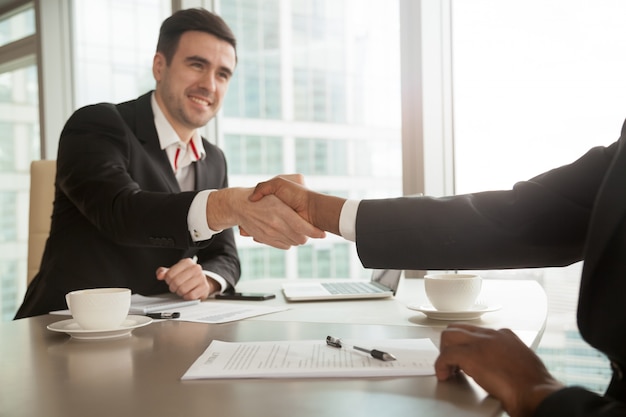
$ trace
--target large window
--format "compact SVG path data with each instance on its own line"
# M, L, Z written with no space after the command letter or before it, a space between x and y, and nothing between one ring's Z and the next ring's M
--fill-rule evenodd
M233 28L238 39L239 62L219 122L219 136L213 136L211 128L204 133L226 151L229 165L231 186L248 186L281 173L304 172L311 187L341 196L356 198L393 196L401 193L399 38L398 5L396 0L386 3L383 9L377 1L347 0L311 0L277 1L224 0L215 4L217 10ZM160 24L171 12L170 0L77 0L67 3L71 24L68 39L71 45L71 109L102 101L117 102L133 98L155 87L151 67ZM287 251L271 249L243 237L238 242L243 263L244 279L271 277L363 277L368 275L359 262L353 244L336 237ZM23 194L4 194L2 201L12 201L19 206L6 205L2 211L21 213L20 221L7 220L4 224L22 226L3 232L3 236L19 236L24 254L13 264L3 263L6 271L16 271L16 300L6 307L8 319L14 312L24 292L25 248L27 201ZM26 147L39 144L38 128L19 126L20 133L31 138L6 142L14 133L4 134L0 166L16 164L11 152L25 156ZM19 84L10 77L18 77L35 101L28 102L37 107L36 70L0 76L0 96L10 97ZM33 9L28 9L23 16L10 15L12 21L34 19ZM3 35L19 25L0 22ZM207 6L206 2L183 1L184 7ZM25 161L42 157L39 148L28 149L33 152ZM57 141L59 132L53 132L45 139L51 144ZM16 32L1 38L8 42L22 35ZM0 131L8 132L16 128L0 122ZM32 22L23 31L31 34L36 25ZM28 163L21 163L20 168L27 175ZM44 22L53 17L41 16Z
M280 23L281 19L280 0L253 1L237 0L220 1L220 14L227 22L236 35L238 43L238 62L234 81L229 88L228 99L225 103L225 112L231 117L273 119L282 119L283 105L281 98L281 66L282 60Z
M37 68L36 64L34 32L35 28L34 9L29 3L4 16L0 16L0 265L0 320L8 320L12 319L26 287L26 270L29 194L29 166L31 161L40 157Z
M239 62L225 102L221 124L221 145L227 155L231 185L251 186L274 175L297 172L304 174L308 185L315 189L350 198L397 196L401 194L399 14L397 1L378 2L359 0L305 0L279 1L221 0L218 6L219 13L233 29L238 40ZM242 279L265 278L279 270L284 278L360 278L368 275L359 262L354 245L333 235L323 241L310 241L307 245L289 250L259 249L257 244L246 238L238 238L242 264Z
M35 33L35 20L34 9L31 4L23 7L20 7L0 18L0 46L4 46L31 36Z
M283 158L282 139L277 136L243 135L226 134L224 140L224 144L225 152L228 156L229 175L263 174L270 175L281 170L283 166Z
M621 51L626 50L626 34L622 20L626 13L626 2L611 0L535 0L513 1L487 0L453 0L452 5L452 46L456 192L463 193L488 189L511 188L515 181L527 179L548 169L574 161L592 146L609 144L617 139L626 113L624 98L626 94L626 58ZM605 390L610 374L606 358L591 349L581 340L577 330L575 317L581 264L569 267L527 271L493 271L485 274L497 277L528 277L539 280L547 290L550 308L547 327L539 352L556 376L571 384L582 384L601 393Z
M155 88L155 83L152 73L152 62L162 21L171 14L171 0L112 0L108 1L76 0L73 3L73 32L75 107L106 101L115 103L133 99Z

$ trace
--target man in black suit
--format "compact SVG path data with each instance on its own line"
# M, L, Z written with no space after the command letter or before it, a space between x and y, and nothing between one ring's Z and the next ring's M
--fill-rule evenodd
M613 377L604 396L600 396L579 387L566 387L551 376L538 357L508 329L495 330L460 324L451 325L442 333L439 357L434 367L439 380L452 379L460 370L469 375L488 392L500 400L511 417L540 416L626 416L626 123L618 141L607 147L596 147L571 164L554 169L529 180L517 183L512 190L486 192L440 198L429 197L352 201L313 192L283 178L276 178L258 185L251 199L256 201L275 194L316 226L356 242L358 253L364 266L370 268L417 269L488 269L562 266L584 260L578 308L578 324L582 336L589 344L605 354L611 362Z
M55 196L51 228L39 272L29 286L23 303L15 317L20 318L66 308L64 294L75 289L99 287L126 287L137 293L148 295L170 291L185 299L205 299L213 294L233 288L240 277L240 265L231 227L237 225L255 240L281 248L304 243L308 237L322 237L323 233L310 225L277 199L261 205L250 203L247 198L252 189L228 188L226 162L222 151L201 137L197 130L214 117L221 105L236 64L236 42L231 30L221 18L203 9L190 9L177 12L163 22L153 63L156 90L134 100L116 105L105 103L85 107L75 112L66 123L59 142Z

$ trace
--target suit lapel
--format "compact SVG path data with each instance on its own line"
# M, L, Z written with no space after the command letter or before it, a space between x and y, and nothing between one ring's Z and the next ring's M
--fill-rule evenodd
M212 188L216 188L208 181L211 177L208 159L210 158L205 157L204 159L197 161L193 164L194 168L195 181L196 187L195 185L196 190L203 190Z
M137 106L135 126L135 133L137 137L144 146L145 150L157 168L157 170L160 174L163 181L169 188L171 192L181 192L180 187L176 179L166 154L160 147L158 136L154 122L154 116L151 105L151 92L142 96L137 99Z

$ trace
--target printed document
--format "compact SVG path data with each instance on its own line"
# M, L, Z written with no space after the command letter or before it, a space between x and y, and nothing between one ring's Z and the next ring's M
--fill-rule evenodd
M183 376L181 380L204 379L262 378L305 378L328 377L377 377L434 375L434 363L438 355L438 350L430 339L420 339L354 340L342 339L342 348L328 346L324 340L251 342L237 343L214 340L205 351L192 365ZM352 349L354 345L380 350L393 354L398 359L394 361L383 361L372 357L368 354Z
M193 305L175 309L164 310L164 312L180 312L180 318L173 320L216 324L230 322L240 320L251 317L263 315L281 311L288 310L288 307L259 305L259 303L240 303L238 302L230 303L207 301Z

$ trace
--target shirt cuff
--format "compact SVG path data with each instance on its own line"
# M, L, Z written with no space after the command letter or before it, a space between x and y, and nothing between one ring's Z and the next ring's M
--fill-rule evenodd
M218 274L215 273L210 271L203 270L204 273L207 277L212 279L217 282L220 286L220 290L208 295L220 294L224 292L228 287L228 284L226 280Z
M339 225L339 229L341 236L347 240L355 242L356 240L356 218L360 200L346 200L343 206L340 214Z
M209 194L215 190L205 190L199 192L194 198L190 206L187 217L188 227L191 237L194 242L209 240L214 235L221 232L223 230L215 231L210 229L207 221L206 212L207 202Z

